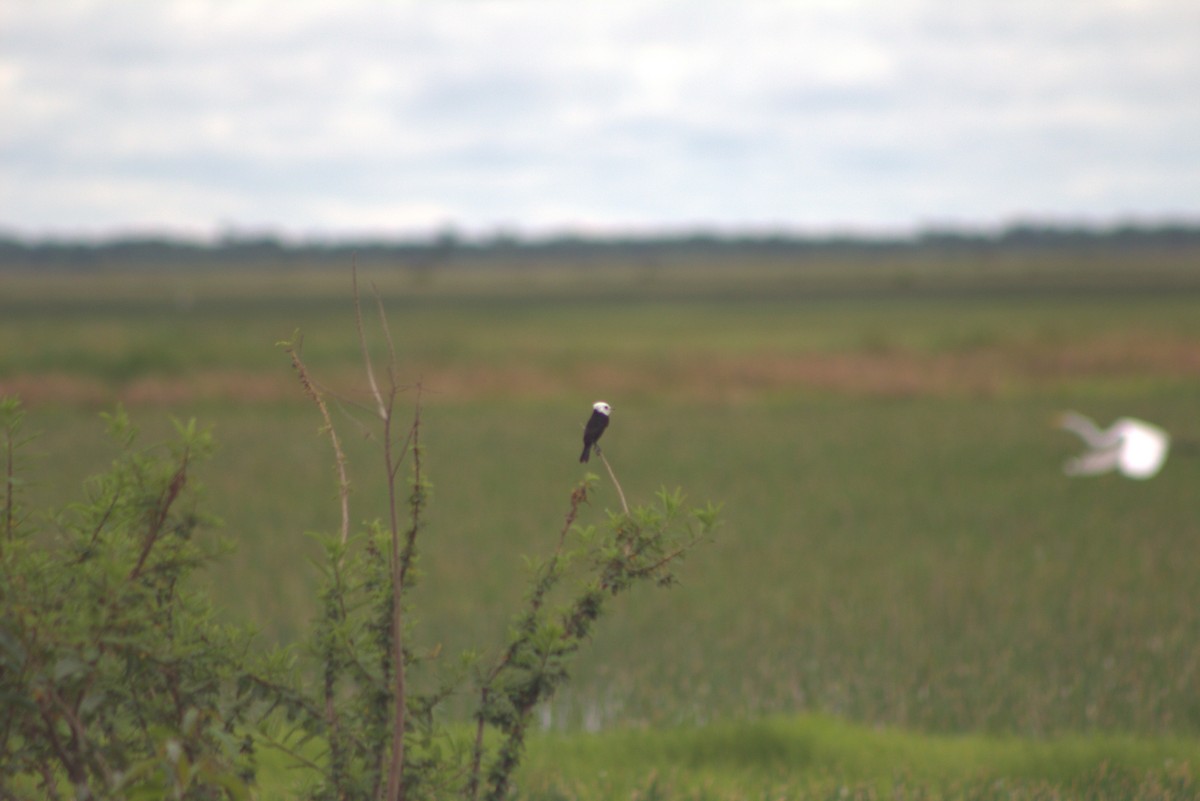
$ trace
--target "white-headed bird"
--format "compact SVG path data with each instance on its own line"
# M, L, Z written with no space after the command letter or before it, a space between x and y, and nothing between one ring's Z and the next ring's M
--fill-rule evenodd
M586 424L583 437L583 450L580 459L581 464L588 462L593 447L607 428L611 411L610 405L602 401L598 401L593 404L592 413Z

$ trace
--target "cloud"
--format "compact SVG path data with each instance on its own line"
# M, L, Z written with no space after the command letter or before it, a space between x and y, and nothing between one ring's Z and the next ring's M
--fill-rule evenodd
M0 201L3 226L32 232L161 226L208 232L230 222L294 233L407 232L452 223L466 229L592 229L665 226L903 227L934 219L987 224L1022 215L1106 218L1128 215L1198 215L1200 109L1193 96L1200 79L1200 10L1191 2L983 2L953 6L932 2L766 3L622 2L601 4L292 2L224 4L163 0L152 4L32 3L8 8L0 69Z

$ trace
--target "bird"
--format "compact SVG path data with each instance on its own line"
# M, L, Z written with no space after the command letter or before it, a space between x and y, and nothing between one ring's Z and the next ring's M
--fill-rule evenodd
M1115 469L1127 477L1140 480L1150 479L1158 473L1163 465L1170 449L1171 439L1167 432L1155 425L1132 417L1124 417L1117 420L1107 429L1100 429L1090 418L1069 410L1058 417L1058 426L1079 435L1092 450L1066 461L1063 467L1064 473L1070 476L1095 475Z
M587 463L593 448L608 426L611 409L610 405L603 401L598 401L593 404L593 411L585 426L583 437L583 450L580 459L580 463Z

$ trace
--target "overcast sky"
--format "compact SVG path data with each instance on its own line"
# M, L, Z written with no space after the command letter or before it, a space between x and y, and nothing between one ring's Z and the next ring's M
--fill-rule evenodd
M901 231L931 225L995 226L1018 220L1081 222L1200 220L1200 3L1195 0L868 0L864 2L505 2L292 0L272 2L0 0L0 230L27 235L265 232L294 237L413 236L452 226L464 233L649 232L663 230Z

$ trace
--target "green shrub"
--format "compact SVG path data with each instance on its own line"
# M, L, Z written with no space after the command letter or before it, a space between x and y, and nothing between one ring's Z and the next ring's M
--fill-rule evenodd
M37 786L47 799L61 798L68 786L73 798L176 798L245 797L253 772L251 741L242 733L253 701L247 685L236 680L246 674L247 633L215 623L207 600L188 588L188 578L216 554L199 546L195 533L208 522L195 508L189 469L209 452L212 440L192 422L177 425L178 441L167 448L139 449L136 432L122 411L108 417L108 426L120 452L109 470L87 482L84 499L43 519L25 515L19 505L18 447L25 441L20 404L10 398L0 402L6 472L0 533L0 695L5 713L0 724L0 798L20 797Z
M503 799L508 797L535 710L568 679L571 662L611 599L642 583L670 586L675 563L712 531L718 521L716 506L687 510L682 492L660 491L656 506L629 509L608 460L598 452L620 495L624 511L610 514L605 526L577 526L576 520L597 477L589 474L573 491L554 551L546 558L532 559L525 608L514 618L504 647L492 658L468 652L418 687L413 681L413 671L428 668L437 655L414 648L408 594L417 580L418 546L430 490L422 463L420 386L406 388L398 382L395 355L385 316L379 318L390 356L383 382L377 381L365 338L361 311L355 311L371 397L368 407L376 421L387 490L386 515L357 534L352 534L346 459L323 392L302 361L299 340L284 343L304 389L319 410L334 453L343 520L338 534L320 537L325 549L320 614L297 682L282 700L293 725L268 741L320 775L308 792L312 799ZM472 734L455 734L440 723L437 712L444 699L457 692L469 692L476 698ZM411 424L400 424L396 404L408 390L416 390ZM398 471L407 460L411 470L402 484Z
M418 549L431 487L423 471L419 385L410 425L400 424L396 405L403 394L392 354L383 384L376 381L358 312L358 324L387 489L387 507L377 520L353 531L346 457L319 384L311 379L296 343L285 343L304 388L319 409L336 458L342 524L337 532L315 536L323 546L318 613L305 647L274 651L251 660L249 632L216 623L206 598L188 587L193 574L217 555L194 536L208 521L197 509L189 470L212 449L211 437L192 422L176 425L176 442L164 448L140 448L128 417L121 410L107 419L120 453L108 471L87 481L85 499L42 520L24 516L19 501L22 412L16 399L0 404L6 475L0 528L0 704L0 800L24 796L38 788L47 798L248 798L255 779L255 747L284 751L309 779L304 794L311 799L507 799L536 709L568 679L572 661L610 600L640 584L671 585L674 565L716 527L717 508L686 509L682 492L659 492L657 505L628 509L614 471L598 449L625 507L599 527L576 524L597 477L589 474L574 490L553 552L530 561L526 605L514 618L505 645L492 655L470 653L443 665L436 651L416 648L409 592L418 579ZM474 697L473 727L451 731L438 716L442 703L455 692Z

